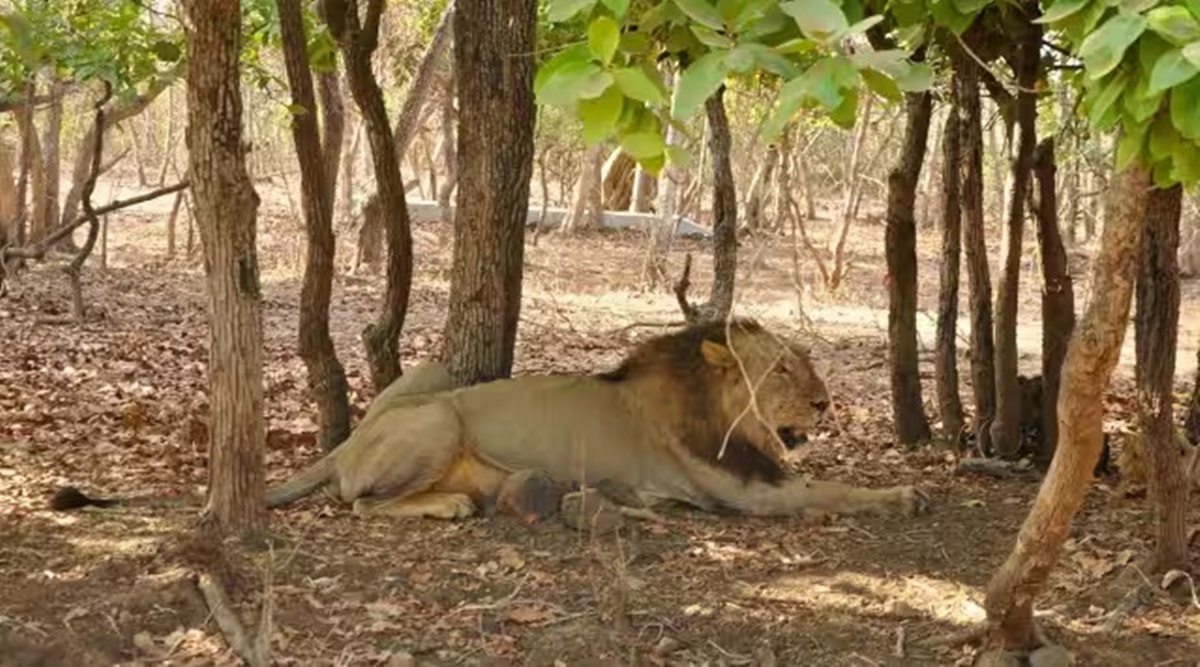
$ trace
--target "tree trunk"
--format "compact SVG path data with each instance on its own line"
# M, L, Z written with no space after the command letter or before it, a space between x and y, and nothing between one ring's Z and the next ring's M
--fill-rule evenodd
M402 161L415 134L419 118L432 89L436 73L452 42L452 19L455 9L455 3L451 0L444 9L430 43L423 56L396 121L395 138L395 148L397 165Z
M915 203L931 122L932 100L930 93L906 94L906 130L900 162L889 174L885 245L889 282L889 353L893 419L897 442L902 445L911 445L931 438L930 429L923 411L922 396L918 364L917 329L916 325L918 276L917 269Z
M1197 366L1193 381L1193 389L1188 404L1184 425L1185 434L1190 443L1194 446L1200 447L1200 349L1197 349Z
M0 246L5 246L13 235L12 231L18 217L19 205L17 198L17 187L13 177L13 171L16 159L15 151L11 145L5 141L0 140ZM0 266L0 272L4 268Z
M327 195L322 202L326 209L323 215L332 227L340 166L341 153L345 137L345 108L340 80L336 66L329 71L321 72L316 77L321 114L323 137L320 151L324 170L324 185ZM328 23L327 0L320 0L317 4L317 10L322 21Z
M406 316L411 287L413 254L411 227L393 134L390 128L384 99L371 67L372 55L377 47L383 0L369 0L364 20L360 25L357 0L326 0L326 11L330 32L343 52L349 87L363 117L372 155L377 190L375 194L388 241L387 285L382 306L377 321L366 326L361 334L375 391L380 393L401 374L398 341Z
M1159 573L1172 569L1187 569L1189 561L1186 522L1190 482L1176 437L1173 416L1173 386L1179 318L1180 290L1177 256L1183 190L1180 184L1171 188L1152 190L1145 211L1145 227L1143 232L1141 263L1138 275L1135 321L1136 375L1139 404L1139 425L1149 461L1149 491L1155 502L1157 530L1153 567Z
M1103 444L1104 397L1124 339L1137 267L1149 181L1147 170L1136 164L1120 176L1109 203L1113 210L1104 229L1099 252L1093 261L1091 280L1093 293L1099 296L1090 300L1076 331L1072 336L1064 366L1059 406L1059 441L1056 453L1030 512L1017 537L1012 552L990 581L985 602L989 625L989 646L993 648L1026 649L1034 646L1033 602L1058 558L1072 519L1081 505Z
M454 21L454 50L460 117L472 120L459 126L458 147L459 176L453 262L443 355L457 384L466 385L510 376L520 310L525 228L533 157L534 104L532 85L536 8L534 0L491 1L487 0L458 0Z
M779 154L779 149L777 145L773 144L768 147L767 151L753 177L749 189L745 204L744 223L747 228L757 231L763 227L763 213L765 196L771 182L774 170Z
M978 65L966 53L955 58L955 71L962 76L962 98L964 125L960 139L964 171L961 198L964 219L963 240L970 291L971 349L971 370L974 411L972 427L980 453L991 455L990 425L995 411L995 384L991 286L984 223L983 137Z
M933 183L940 173L944 173L947 167L943 145L946 140L945 130L949 129L949 124L942 124L943 132L934 132L932 146L929 147L930 163L921 178L918 198L920 213L918 219L921 228L925 229L933 226L933 221L943 214L934 205L934 196L930 193L934 187ZM939 127L937 115L931 116L931 127ZM961 209L957 215L961 216ZM944 206L944 197L942 202Z
M333 170L327 170L318 127L316 102L302 16L301 0L277 0L286 71L292 96L292 106L303 111L291 114L292 134L300 170L302 204L308 240L299 319L299 353L307 369L309 389L317 405L320 445L324 451L331 451L350 435L349 390L344 369L338 358L329 330L329 315L335 251L335 240L332 225L333 184L327 179Z
M62 127L65 85L61 79L55 77L50 86L50 105L42 142L43 165L45 173L44 188L43 215L47 226L60 224L60 198L61 170L60 163ZM95 141L80 145L80 153L87 156L86 160L90 165L91 149ZM63 249L70 250L75 246L69 235L60 245Z
M637 163L630 155L620 148L616 148L604 162L600 171L602 203L604 210L623 211L629 208L633 199L634 179Z
M188 0L184 4L190 26L186 55L190 63L204 63L203 67L192 67L187 78L188 104L187 142L189 150L191 187L195 197L197 222L204 248L209 300L210 451L207 520L221 532L257 540L266 527L264 452L265 438L262 355L263 344L258 263L256 253L256 214L259 201L246 168L247 147L242 134L242 102L240 85L241 3Z
M1036 141L1037 95L1034 91L1040 71L1041 26L1025 22L1021 27L1022 34L1013 36L1018 39L1016 59L1017 79L1020 89L1017 96L1015 109L1018 132L1017 156L1012 165L1010 194L1003 240L1004 260L1000 282L997 288L995 330L996 415L991 428L992 443L1001 457L1014 460L1021 455L1022 445L1020 434L1021 410L1021 395L1018 380L1018 358L1017 327L1023 231ZM1030 18L1038 13L1037 5L1025 2Z
M629 210L633 212L647 213L651 211L656 179L640 165L636 165L634 173L633 182L633 190Z
M182 190L176 194L168 219L167 226L167 260L174 259L177 251L177 227L178 215L183 201L184 193Z
M450 206L452 195L457 183L457 162L455 124L457 113L455 105L456 80L452 70L446 81L441 112L442 151L441 157L446 175L437 196L443 222L449 225L453 220Z
M683 171L673 162L668 162L660 173L658 192L657 218L651 226L642 272L642 278L648 288L653 290L668 282L667 267L667 258L675 228L677 188L684 177ZM681 142L680 135L674 124L667 124L665 132L665 143L667 147L679 146ZM672 90L672 105L679 90L674 86L675 78L669 70L665 74L665 85Z
M580 174L576 181L571 207L561 226L562 232L567 233L582 229L599 227L602 211L601 198L601 175L604 147L603 143L587 148Z
M861 111L862 116L851 138L850 150L846 166L846 182L844 189L840 223L832 247L833 267L828 286L829 291L837 291L845 275L846 269L844 258L845 245L850 227L853 221L853 208L859 186L859 167L862 153L869 127L873 96L867 95ZM925 139L921 142L923 151Z
M17 114L17 122L23 145L22 161L29 164L29 200L27 220L28 243L39 243L46 235L52 222L46 219L45 195L46 187L46 172L40 138L37 134L32 107L24 114Z
M712 289L702 317L706 321L722 321L728 318L732 308L737 266L737 240L736 236L737 216L736 187L732 171L731 158L732 139L724 102L725 89L723 85L705 103L706 115L709 126L709 147L713 164L713 250L714 272Z
M90 169L90 148L95 142L95 127L90 127L79 142L72 168L72 185L66 196L60 215L50 224L65 225L69 224L78 218L83 185L87 180ZM106 122L105 127L110 129L143 113L157 97L173 83L174 79L169 76L154 80L144 93L131 99L124 99L110 103L110 108L105 111Z
M961 255L962 203L960 199L962 157L960 137L967 123L961 102L963 95L963 77L956 71L952 79L950 104L943 133L942 188L942 261L940 269L939 302L936 339L935 368L938 401L944 439L951 448L956 449L960 446L964 425L964 415L959 389L959 377L957 363L957 328Z
M1042 425L1039 444L1033 459L1044 470L1053 458L1058 436L1057 406L1063 365L1075 323L1073 284L1057 218L1058 203L1055 186L1056 174L1054 139L1050 136L1040 143L1035 152L1033 168L1036 179L1038 196L1034 209L1043 281L1042 290Z
M14 244L23 247L27 244L29 220L29 209L27 205L27 196L34 167L34 159L36 148L36 134L32 132L35 88L31 83L26 90L26 101L15 114L19 135L20 152L19 169L16 192L16 215L15 228L12 234Z

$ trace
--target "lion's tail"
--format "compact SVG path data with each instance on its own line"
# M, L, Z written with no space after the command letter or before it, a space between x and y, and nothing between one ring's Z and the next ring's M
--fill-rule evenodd
M334 470L334 452L331 452L307 468L296 476L283 483L267 489L266 503L268 508L274 508L289 504L308 495L327 482L331 477Z

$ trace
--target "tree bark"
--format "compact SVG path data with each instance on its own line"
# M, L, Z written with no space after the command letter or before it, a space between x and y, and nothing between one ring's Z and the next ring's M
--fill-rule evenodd
M263 340L260 301L260 283L256 247L256 215L259 201L246 168L247 147L243 135L240 79L241 15L239 1L187 0L184 5L191 28L187 39L187 58L190 63L204 63L204 67L193 67L187 76L189 169L196 206L196 218L204 249L209 299L210 448L208 502L205 512L208 523L224 534L238 534L251 540L260 538L266 525L264 453L265 437L262 361Z
M601 202L601 173L604 147L603 143L587 148L580 174L576 181L575 189L572 198L571 208L563 222L561 228L564 233L569 233L577 230L598 227L603 210Z
M49 231L49 227L54 222L46 220L45 194L46 186L46 172L40 138L38 137L32 107L17 115L17 122L22 141L22 163L28 165L29 202L26 216L28 242L36 243L42 240Z
M1186 437L1193 446L1200 446L1200 350L1198 348L1196 358L1197 366L1193 381L1193 389L1188 403L1187 414L1185 418L1184 427Z
M660 173L658 192L657 218L651 226L642 271L642 278L649 289L653 290L668 282L667 267L667 258L674 235L677 210L677 189L684 176L683 171L673 162L669 162ZM665 130L665 143L668 147L680 145L680 134L674 124L668 124ZM664 76L666 86L672 90L672 105L678 92L674 85L675 76L668 70Z
M371 67L372 55L377 47L383 0L369 0L364 19L360 24L357 0L326 0L326 12L330 32L344 55L349 86L363 117L371 150L377 189L376 194L387 237L388 254L386 291L378 320L364 328L362 336L375 391L381 392L401 374L398 341L406 316L412 281L413 259L411 227L396 150L382 93Z
M779 156L779 149L777 145L773 144L767 147L767 151L753 177L749 188L749 192L746 199L744 217L746 227L757 231L763 227L763 212L766 193L772 181L773 172Z
M437 70L450 48L453 38L452 18L455 11L455 1L451 0L444 9L430 43L426 49L397 118L394 138L397 164L402 161L414 136L421 113L430 95Z
M992 453L990 426L995 410L995 383L991 285L984 224L983 137L979 82L979 67L969 55L962 54L955 57L955 71L962 76L962 98L964 125L960 139L964 172L961 199L964 219L963 240L970 292L971 350L971 371L974 413L972 427L980 453L987 455Z
M329 71L321 72L316 76L323 132L321 148L321 152L324 169L324 186L328 194L322 203L327 207L324 215L332 226L340 166L341 153L345 137L345 108L340 80L336 66ZM320 0L317 4L317 10L321 20L328 23L327 0Z
M1137 267L1149 181L1147 170L1136 164L1121 174L1109 202L1112 211L1104 228L1099 253L1093 261L1091 280L1094 294L1069 345L1059 401L1059 440L1057 451L1028 516L1016 539L1014 549L990 581L985 602L989 626L989 648L1029 649L1035 645L1033 602L1058 558L1072 519L1081 505L1103 444L1103 399L1124 340Z
M634 172L632 193L629 211L645 213L651 210L656 181L653 175L643 169L641 165L637 165Z
M959 391L959 376L957 364L957 328L961 256L962 203L960 197L962 156L960 137L967 123L961 102L963 95L963 77L956 71L952 78L950 103L943 134L941 229L942 235L942 261L940 269L939 304L937 323L935 363L935 379L944 439L953 450L959 448L964 427L963 407Z
M1180 302L1180 285L1177 256L1183 190L1180 184L1168 189L1156 189L1151 192L1145 214L1141 260L1136 289L1135 337L1136 357L1135 378L1138 390L1139 424L1149 464L1149 492L1154 499L1157 529L1152 568L1159 573L1172 569L1187 569L1189 562L1186 519L1190 483L1175 433L1173 413L1173 389Z
M841 211L841 218L832 248L833 266L828 287L829 291L836 291L845 277L846 267L844 258L845 246L853 219L854 202L860 185L859 180L861 155L871 123L871 115L873 96L868 95L863 103L859 123L851 137L846 169L846 181L843 194L844 199ZM925 144L922 139L922 151Z
M731 159L732 139L724 101L725 89L723 85L706 101L705 106L709 127L709 149L713 164L713 284L707 304L703 308L702 321L722 321L728 318L732 309L737 267L737 210L736 187L732 171Z
M472 120L459 126L458 159L459 172L452 273L443 354L451 374L461 386L510 376L520 310L525 231L533 157L534 103L532 89L536 4L533 0L458 0L454 15L454 51L460 117Z
M299 321L299 353L306 366L310 391L317 405L320 445L324 451L331 451L350 435L349 386L330 334L329 317L335 250L332 220L334 189L328 178L337 168L328 171L319 133L316 102L302 16L301 0L277 0L283 49L293 108L301 110L291 114L292 135L300 170L302 204L307 236L307 257L302 287Z
M441 212L442 221L447 224L452 223L453 219L450 206L451 198L457 183L457 161L455 124L457 113L455 103L456 83L454 74L452 70L446 81L441 111L442 153L441 157L446 174L443 182L437 194L437 199Z
M1043 470L1048 466L1054 455L1058 437L1057 409L1063 365L1075 323L1073 283L1057 218L1058 202L1055 189L1056 177L1054 138L1048 137L1039 144L1033 158L1033 169L1036 180L1038 196L1034 210L1043 281L1042 290L1042 426L1035 461Z
M906 95L906 130L900 162L889 174L886 220L886 256L889 280L889 355L891 367L890 375L895 436L899 444L911 445L931 438L930 428L924 413L918 363L917 330L916 324L918 275L917 271L915 201L931 123L932 96L926 92Z
M65 83L56 76L51 84L48 116L42 142L43 165L45 170L43 200L40 205L44 207L43 215L47 226L60 224L60 199L61 171L60 162L63 112ZM86 156L85 160L90 166L92 149L94 138L90 142L81 144L79 153ZM63 249L73 249L72 237L67 237L62 244Z
M1020 87L1015 105L1018 134L1017 154L1012 164L1011 185L1003 243L1005 254L1000 282L997 287L995 331L996 415L991 428L992 443L1000 456L1006 459L1015 459L1021 455L1022 444L1020 435L1021 401L1018 373L1017 318L1023 232L1036 142L1037 95L1034 91L1040 71L1041 26L1021 21L1020 34L1013 36L1018 40L1016 57L1017 81ZM1030 19L1038 14L1037 4L1025 2Z

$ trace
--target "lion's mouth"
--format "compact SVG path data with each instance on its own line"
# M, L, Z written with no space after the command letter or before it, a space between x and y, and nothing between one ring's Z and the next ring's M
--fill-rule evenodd
M800 432L793 427L782 427L777 430L778 436L788 450L794 449L808 442L808 437L806 433Z

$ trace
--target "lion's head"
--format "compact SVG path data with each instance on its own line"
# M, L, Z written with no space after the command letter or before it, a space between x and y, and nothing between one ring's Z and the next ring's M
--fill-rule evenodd
M652 389L646 396L660 404L664 419L671 419L685 446L699 457L746 477L778 482L783 476L782 459L786 450L801 445L829 405L828 390L813 366L807 350L787 342L750 319L698 325L648 341L635 349L617 370L600 377L613 381L642 381Z

